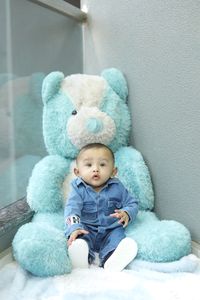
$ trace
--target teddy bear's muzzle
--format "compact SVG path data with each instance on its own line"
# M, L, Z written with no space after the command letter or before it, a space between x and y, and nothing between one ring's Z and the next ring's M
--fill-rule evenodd
M72 144L76 146L79 149L85 145L91 143L97 142L105 144L109 144L112 140L116 132L116 128L114 120L110 116L104 112L100 111L97 107L82 107L75 116L71 116L67 124L67 134Z

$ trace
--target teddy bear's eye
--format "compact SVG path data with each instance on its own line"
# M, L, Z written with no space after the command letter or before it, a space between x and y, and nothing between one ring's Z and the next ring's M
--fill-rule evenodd
M75 111L74 109L72 112L72 115L76 115L77 113L76 109Z

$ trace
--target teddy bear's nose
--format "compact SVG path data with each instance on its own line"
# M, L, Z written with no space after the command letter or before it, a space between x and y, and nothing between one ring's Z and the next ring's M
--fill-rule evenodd
M96 118L89 118L86 123L86 127L89 132L94 133L98 133L102 131L103 127L103 122L100 120Z

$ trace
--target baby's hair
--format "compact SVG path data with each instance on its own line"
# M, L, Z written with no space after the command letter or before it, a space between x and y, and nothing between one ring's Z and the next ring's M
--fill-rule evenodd
M107 146L103 144L99 143L90 143L92 144L88 144L82 147L80 150L76 160L78 160L78 159L80 155L80 154L89 149L99 149L103 148L107 149L110 153L112 157L114 163L115 159L114 154L112 150Z

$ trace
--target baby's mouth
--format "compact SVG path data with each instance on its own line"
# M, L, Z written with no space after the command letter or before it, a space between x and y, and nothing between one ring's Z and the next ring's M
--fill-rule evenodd
M96 180L100 179L100 176L98 175L93 175L92 179Z

